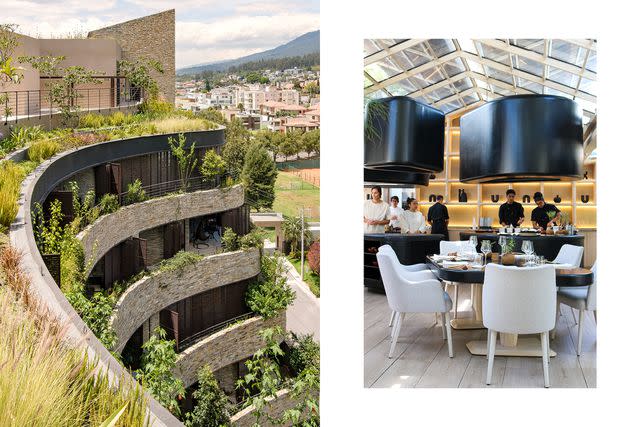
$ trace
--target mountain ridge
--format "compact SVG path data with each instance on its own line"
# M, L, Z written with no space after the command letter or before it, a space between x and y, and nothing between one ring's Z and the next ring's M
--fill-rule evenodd
M319 53L319 46L320 38L318 29L301 35L286 43L267 50L242 57L234 59L204 63L193 65L176 70L176 75L194 74L206 71L224 71L233 66L237 66L248 62L299 56L303 56L307 54Z

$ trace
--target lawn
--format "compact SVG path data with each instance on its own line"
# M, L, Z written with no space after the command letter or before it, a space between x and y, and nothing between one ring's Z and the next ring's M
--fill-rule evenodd
M308 220L312 222L320 221L320 190L298 177L283 173L278 173L275 189L275 193L276 197L273 206L274 212L281 212L285 215L292 216L299 216L301 207L310 208L305 210L305 215L309 215Z
M320 297L320 276L315 274L310 270L305 259L305 264L304 268L305 272L304 279L305 282L316 297ZM301 261L299 257L294 258L288 257L289 260L293 265L298 273L300 272L300 267Z

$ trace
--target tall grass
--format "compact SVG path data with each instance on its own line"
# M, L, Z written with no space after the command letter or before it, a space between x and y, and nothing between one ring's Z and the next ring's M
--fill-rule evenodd
M11 161L0 162L0 228L6 228L13 222L18 211L18 206L17 201L19 194L22 181L26 175L26 170Z
M164 119L151 121L151 123L159 133L176 133L188 131L203 130L214 128L218 126L212 122L202 119L197 119L182 117L170 117Z
M65 329L28 291L28 278L20 269L20 253L14 248L6 246L0 250L0 303L0 413L0 425L31 426L97 426L121 410L126 405L126 409L115 425L122 426L148 426L146 412L147 402L140 386L131 380L127 381L122 378L117 388L109 383L107 376L86 355L68 346L65 339Z
M51 157L61 150L61 144L54 140L40 140L32 143L28 150L28 158L33 161L40 162L47 159Z

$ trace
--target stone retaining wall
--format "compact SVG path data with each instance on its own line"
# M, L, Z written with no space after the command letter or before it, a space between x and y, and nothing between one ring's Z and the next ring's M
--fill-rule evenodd
M267 416L278 418L282 416L286 410L291 409L300 402L301 397L291 397L289 389L282 389L276 393L276 397L272 398L266 399L267 403L263 409L263 414L258 422L262 423L262 425L270 425L267 421ZM231 422L234 427L250 427L254 425L255 421L254 410L253 406L250 406L231 417ZM284 425L291 425L289 422Z
M141 231L179 220L238 208L244 204L244 194L243 187L238 185L229 188L217 189L172 195L153 199L120 208L114 213L102 216L78 235L84 250L86 261L86 271L88 275L97 262L112 248L129 237L137 235Z
M182 379L187 388L197 381L197 370L204 365L209 365L214 372L230 364L251 356L258 350L263 347L264 343L258 333L261 329L278 326L286 330L286 313L284 312L275 317L265 321L262 317L255 317L222 330L191 346L179 354L174 372L176 376Z
M138 328L153 315L171 304L202 292L257 276L260 271L260 257L258 249L251 249L247 251L239 251L207 256L194 265L190 265L181 270L161 272L142 278L127 289L120 298L116 305L111 321L117 340L115 351L121 352L129 339Z

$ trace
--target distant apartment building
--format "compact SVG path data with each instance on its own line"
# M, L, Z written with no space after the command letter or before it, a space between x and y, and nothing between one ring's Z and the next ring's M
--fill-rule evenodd
M13 57L26 56L64 56L65 60L59 65L63 67L74 66L81 66L93 71L98 82L77 86L78 95L75 105L81 109L106 109L130 105L139 101L144 97L139 88L132 87L126 79L117 73L117 62L121 60L153 59L162 63L164 74L155 73L154 77L158 83L161 96L173 103L175 95L175 10L167 11L136 19L101 29L89 32L87 39L40 39L18 34L18 44ZM7 106L12 111L6 121L29 120L33 117L57 113L57 107L49 105L48 90L55 76L42 75L28 64L17 63L23 70L24 77L19 84L7 83L0 87L0 92L9 92Z

